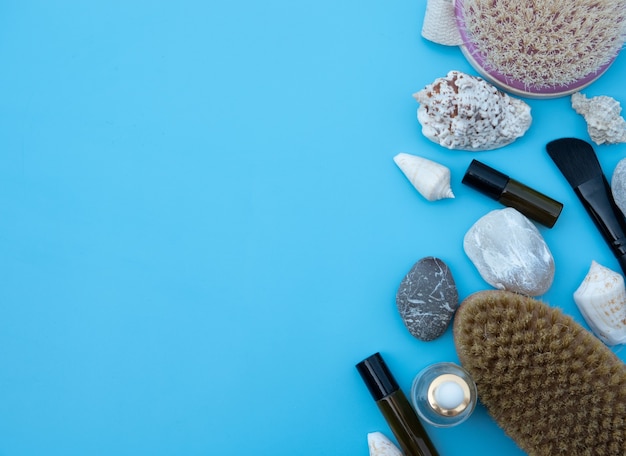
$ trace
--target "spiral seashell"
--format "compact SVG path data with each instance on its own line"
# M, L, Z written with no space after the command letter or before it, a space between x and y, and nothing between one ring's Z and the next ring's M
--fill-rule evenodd
M419 156L403 153L399 153L394 157L394 161L418 192L429 201L434 201L446 198L453 198L455 197L450 187L450 171L447 167L435 162Z
M385 435L379 432L372 432L367 435L368 440L369 454L371 456L402 456L401 452Z
M574 93L571 97L572 108L579 114L583 116L587 124L587 129L592 141L599 145L604 144L616 144L626 142L626 121L620 114L622 109L620 103L614 99L608 96L599 96L588 98L583 93Z
M492 150L509 144L525 134L532 122L530 106L523 101L509 96L484 80L458 71L450 71L446 76L438 79L413 95L420 106L417 111L417 118L422 127L422 134L430 140L446 148L473 151Z
M585 278L574 294L574 300L582 315L594 334L607 345L614 345L626 343L626 289L623 277L619 274L593 261Z

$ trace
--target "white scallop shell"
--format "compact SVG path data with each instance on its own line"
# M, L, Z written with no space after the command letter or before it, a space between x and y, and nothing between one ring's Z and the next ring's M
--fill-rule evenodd
M572 108L579 114L583 116L587 124L587 129L591 139L597 144L614 144L626 142L626 121L620 114L622 109L620 103L616 100L608 96L599 96L588 98L583 93L574 93L571 97Z
M399 153L394 157L394 161L418 192L429 201L434 201L446 198L453 198L455 197L450 187L450 170L446 167L440 164L422 157L405 153Z
M401 452L386 436L379 432L374 432L367 435L368 440L369 454L371 456L402 456Z
M626 343L626 291L623 276L593 261L585 278L574 294L574 300L585 320L595 335L607 345L614 345Z
M418 120L422 126L422 132L428 139L449 149L457 149L475 151L496 149L511 143L516 139L524 135L532 121L529 105L522 100L513 98L501 91L481 78L472 76L458 71L450 71L446 77L437 79L412 96L420 103L417 113Z

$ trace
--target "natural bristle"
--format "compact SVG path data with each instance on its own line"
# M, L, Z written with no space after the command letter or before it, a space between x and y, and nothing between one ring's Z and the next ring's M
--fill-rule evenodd
M609 62L619 53L626 37L626 0L578 0L574 2L567 0L521 1L463 0L462 6L466 31L481 55L485 56L486 70L496 71L528 86L547 87L571 84L587 76Z
M454 325L455 343L460 361L476 382L480 399L494 419L517 444L530 455L552 456L559 455L626 455L626 367L620 359L594 336L559 310L534 299L504 291L493 290L476 293L465 300L457 312Z
M575 138L562 138L552 141L546 145L546 149L549 155L572 187L574 188L587 181L595 177L602 176L602 169L592 146L585 141Z

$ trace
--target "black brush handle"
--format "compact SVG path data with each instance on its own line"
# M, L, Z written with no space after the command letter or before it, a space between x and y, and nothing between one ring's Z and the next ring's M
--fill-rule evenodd
M626 221L620 210L613 199L610 187L604 175L600 175L574 188L575 192L581 201L608 245L618 260L623 271L626 275Z

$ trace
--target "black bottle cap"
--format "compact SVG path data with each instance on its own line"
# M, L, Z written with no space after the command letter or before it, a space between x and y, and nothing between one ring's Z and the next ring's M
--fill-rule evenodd
M398 390L399 386L389 370L380 353L375 353L356 365L357 369L369 390L372 396L376 402Z
M474 159L468 168L461 182L473 188L495 200L499 199L504 189L509 181L509 177L502 173Z

